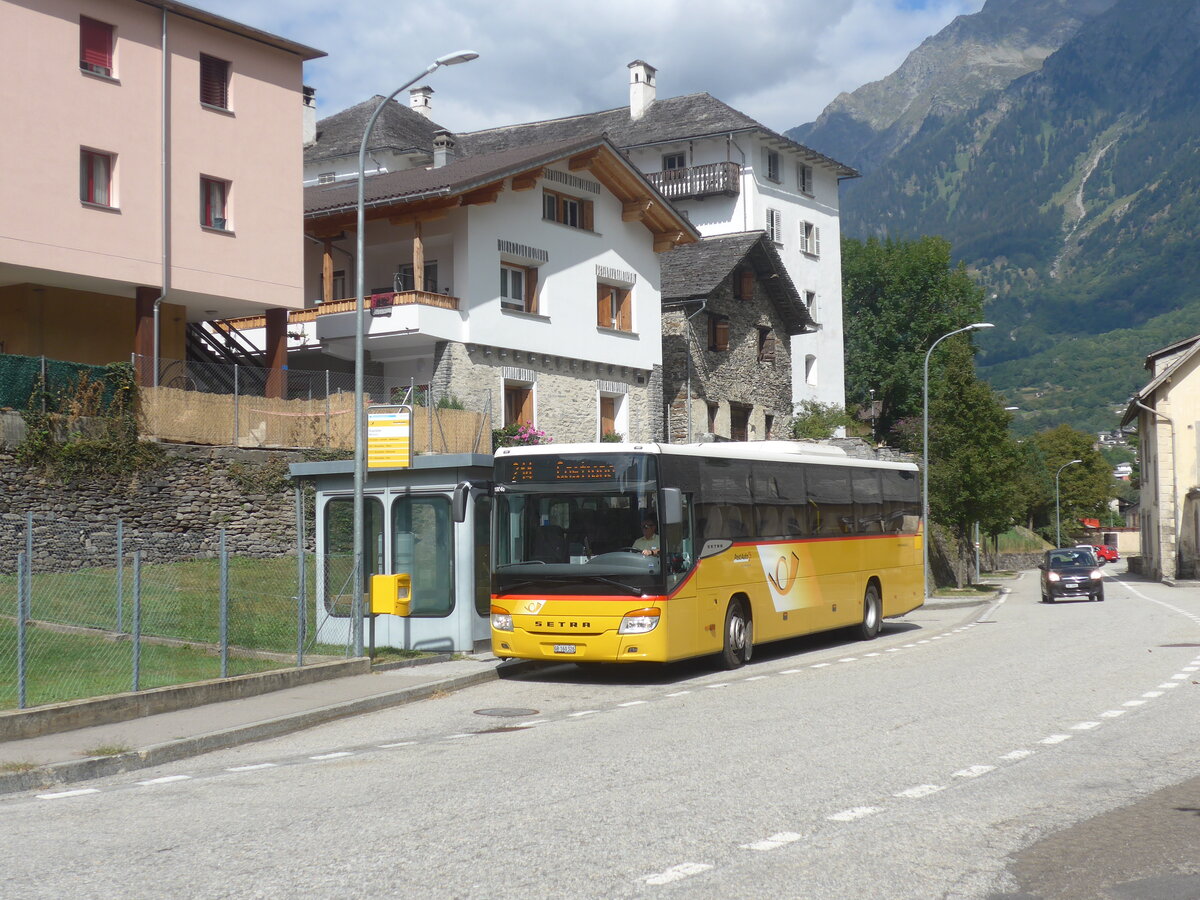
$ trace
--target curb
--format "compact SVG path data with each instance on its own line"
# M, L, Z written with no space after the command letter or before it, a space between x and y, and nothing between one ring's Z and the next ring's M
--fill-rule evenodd
M440 692L454 691L499 679L526 669L530 664L519 663L514 665L496 666L481 672L458 676L439 682L421 685L252 724L168 742L108 757L96 757L44 766L24 772L0 774L0 795L52 787L144 769L213 751L281 736L342 718L369 713L426 699Z

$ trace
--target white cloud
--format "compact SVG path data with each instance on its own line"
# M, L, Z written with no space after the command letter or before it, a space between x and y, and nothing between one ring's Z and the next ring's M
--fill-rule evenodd
M923 39L944 27L955 15L978 11L983 0L926 0L915 9L912 0L648 0L610 0L602 5L584 0L514 0L500 5L488 0L428 0L422 3L383 4L377 0L290 0L190 0L196 6L326 51L329 57L307 64L306 82L316 87L320 114L325 116L376 94L388 93L422 70L434 57L463 48L477 50L480 60L439 71L427 80L434 89L434 118L446 127L462 131L618 107L628 102L626 63L639 58L657 67L660 97L706 91L780 132L814 118L838 94L890 74Z

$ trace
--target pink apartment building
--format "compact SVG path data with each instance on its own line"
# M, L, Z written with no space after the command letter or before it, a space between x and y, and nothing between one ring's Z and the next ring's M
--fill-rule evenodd
M302 132L307 102L302 82L303 62L325 55L320 51L170 0L0 0L0 42L5 90L5 135L0 141L0 352L99 364L139 356L167 360L184 358L185 323L265 313L268 321L268 364L284 365L287 311L303 307L303 255Z

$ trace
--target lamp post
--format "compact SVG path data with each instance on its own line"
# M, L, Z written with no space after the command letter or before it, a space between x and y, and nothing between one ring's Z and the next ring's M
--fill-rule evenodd
M377 105L365 127L359 147L357 181L357 249L356 272L354 414L353 537L353 557L354 561L352 610L355 656L363 656L364 536L364 503L363 492L365 477L364 369L365 284L365 162L367 142L375 124L386 104L402 91L442 66L464 63L479 57L475 51L459 51L436 59L417 75L399 87Z
M1058 468L1055 478L1056 519L1056 547L1061 547L1061 523L1060 506L1059 477L1062 471L1066 468L1072 465L1082 463L1082 459L1074 459Z
M929 363L932 352L940 342L955 335L969 331L994 327L992 323L974 323L943 335L933 342L924 358L923 379L923 421L922 444L922 518L924 533L922 542L923 554L923 570L925 597L929 598L929 547L930 539L928 489L929 478L928 471L928 399Z

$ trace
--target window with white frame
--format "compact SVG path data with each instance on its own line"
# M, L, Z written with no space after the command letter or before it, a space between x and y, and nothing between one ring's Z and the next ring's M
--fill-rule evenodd
M510 263L502 263L500 267L500 295L502 308L529 313L538 313L536 292L537 278L537 269L515 265Z
M797 164L797 184L800 192L809 195L814 194L813 185L813 170L811 166L801 163Z
M677 170L686 168L686 154L683 152L667 153L662 155L662 169L665 171Z
M777 151L766 149L764 153L766 178L771 181L777 183L781 182L780 165L780 156Z
M631 292L629 288L599 283L597 289L597 326L627 332L632 332L632 311Z
M81 148L80 157L80 200L84 203L111 208L116 207L112 187L112 176L114 165L114 155L104 152Z
M328 184L336 181L336 172L325 172L318 174L317 181L318 184Z
M820 256L820 229L811 222L800 222L800 248L801 252L813 256Z
M626 407L624 395L616 393L602 391L598 399L598 432L597 439L613 441L619 436L625 435L626 427Z
M200 220L203 227L225 231L231 230L228 212L229 189L230 185L228 181L201 176L200 181Z
M769 208L766 211L766 230L768 238L777 245L782 245L783 241L782 224L782 215L780 210Z

